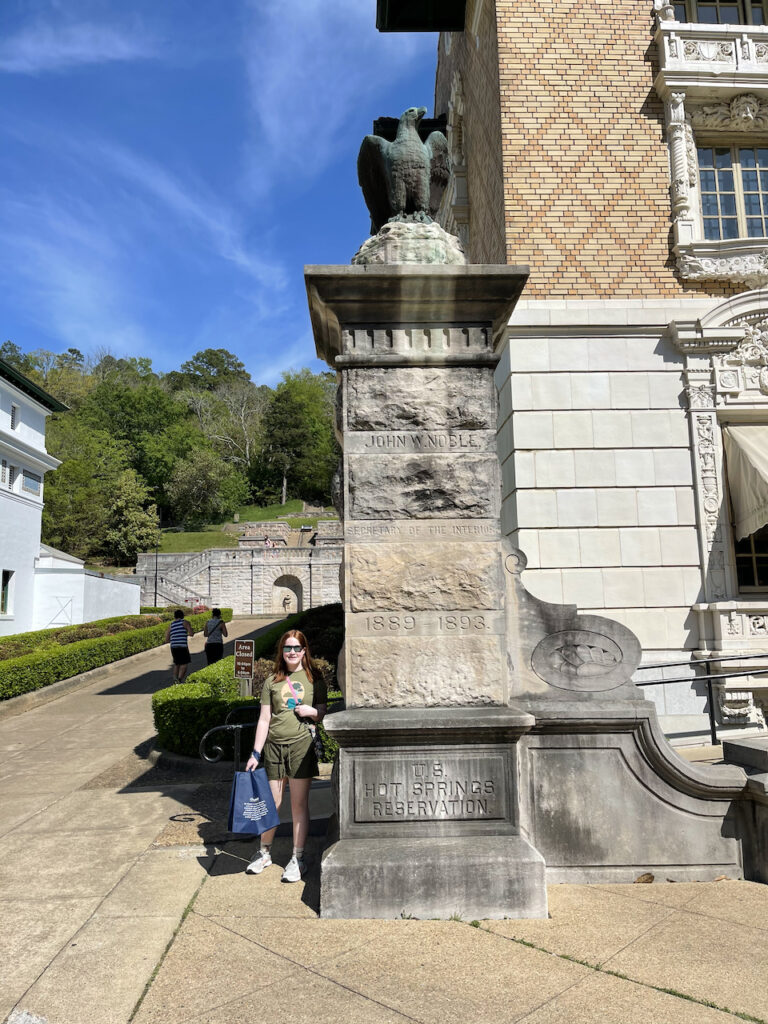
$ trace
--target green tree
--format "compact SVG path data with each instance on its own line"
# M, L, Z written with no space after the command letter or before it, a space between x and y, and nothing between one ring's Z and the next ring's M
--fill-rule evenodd
M210 450L210 444L194 424L180 421L171 424L160 432L143 432L134 440L131 463L151 490L155 501L163 513L163 519L167 517L171 507L171 500L168 493L168 486L175 466L194 451L201 449Z
M120 474L128 467L128 454L125 445L115 440L106 432L92 429L71 412L52 416L48 423L47 438L48 451L63 462L59 468L46 476L42 522L42 537L44 542L82 558L101 553L104 548L110 506Z
M134 564L139 551L153 548L160 538L159 521L156 506L150 502L149 490L133 469L122 471L115 482L114 492L106 512L107 525L104 536L104 553L118 564Z
M223 385L241 381L250 382L250 377L244 365L234 354L223 348L214 349L208 348L197 353L189 360L182 364L180 372L172 371L164 377L171 390L181 390L187 388L212 391Z
M107 431L115 439L128 441L133 447L143 433L161 433L171 424L186 421L190 415L186 405L153 381L142 382L135 388L112 378L92 388L81 408L82 419L95 429Z
M198 527L223 520L248 500L248 485L243 475L229 466L215 453L209 450L197 449L175 465L167 490L173 514L186 527Z
M195 416L200 431L222 454L226 459L248 473L253 466L262 446L265 414L272 397L272 390L265 386L257 387L249 381L236 380L228 384L221 385L213 392L202 390L188 389L180 393Z
M334 403L336 382L333 373L314 374L306 368L296 372L286 372L276 388L264 418L264 437L263 462L272 469L267 478L281 495L283 503L290 497L306 498L327 503L330 499L331 480L341 454L333 430Z
M22 351L18 345L9 340L0 345L0 358L16 370L30 377L34 374L35 368L33 363L29 356Z

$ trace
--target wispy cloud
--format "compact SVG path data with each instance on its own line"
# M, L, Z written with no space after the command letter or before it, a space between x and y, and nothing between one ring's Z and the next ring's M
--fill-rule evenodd
M0 71L31 75L63 71L82 65L142 60L158 57L159 43L140 27L122 28L111 25L86 22L56 25L42 21L37 21L0 43Z
M314 175L330 162L353 117L358 124L351 132L359 139L359 123L369 125L373 115L366 107L367 100L388 82L394 82L415 60L428 61L435 51L435 36L410 33L387 35L374 31L375 5L369 0L290 0L290 31L286 31L286 9L284 4L266 4L261 0L246 0L250 17L245 54L251 107L257 126L253 141L252 178L263 188L279 174Z
M284 272L280 266L257 255L246 245L241 220L236 212L217 201L201 183L181 180L164 167L148 159L116 145L95 143L88 147L88 159L99 158L124 178L137 185L156 200L186 228L201 231L206 235L214 251L222 258L232 263L259 283L273 288L283 286Z
M16 305L25 309L28 319L38 324L51 337L87 351L107 343L121 354L147 353L150 342L144 330L126 309L129 304L119 270L120 248L106 235L93 212L70 195L68 211L38 195L24 200L2 196L5 215L3 229L6 243L0 251L0 265L9 290L14 294Z

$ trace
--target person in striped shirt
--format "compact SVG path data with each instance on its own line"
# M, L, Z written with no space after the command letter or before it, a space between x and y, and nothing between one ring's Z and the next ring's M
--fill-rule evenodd
M174 618L166 631L165 642L170 642L173 665L173 683L181 683L186 676L191 658L188 643L188 637L193 636L194 632L190 624L185 618L185 610L177 609L174 613Z

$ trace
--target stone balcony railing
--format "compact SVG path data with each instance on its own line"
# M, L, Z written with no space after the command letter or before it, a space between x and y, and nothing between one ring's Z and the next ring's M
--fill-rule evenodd
M723 87L736 91L768 85L768 26L686 24L673 21L660 21L655 35L660 70L656 82L657 91L661 94L677 90L711 92L713 85L719 92Z

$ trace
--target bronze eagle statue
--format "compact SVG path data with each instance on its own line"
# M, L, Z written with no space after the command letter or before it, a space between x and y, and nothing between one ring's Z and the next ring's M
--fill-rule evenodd
M448 182L450 170L450 161L446 137L441 131L432 131L423 143L417 129L426 112L424 107L406 109L400 118L395 139L391 141L375 135L367 135L363 140L357 160L358 178L371 218L373 235L389 220L430 222L437 212L443 192Z

